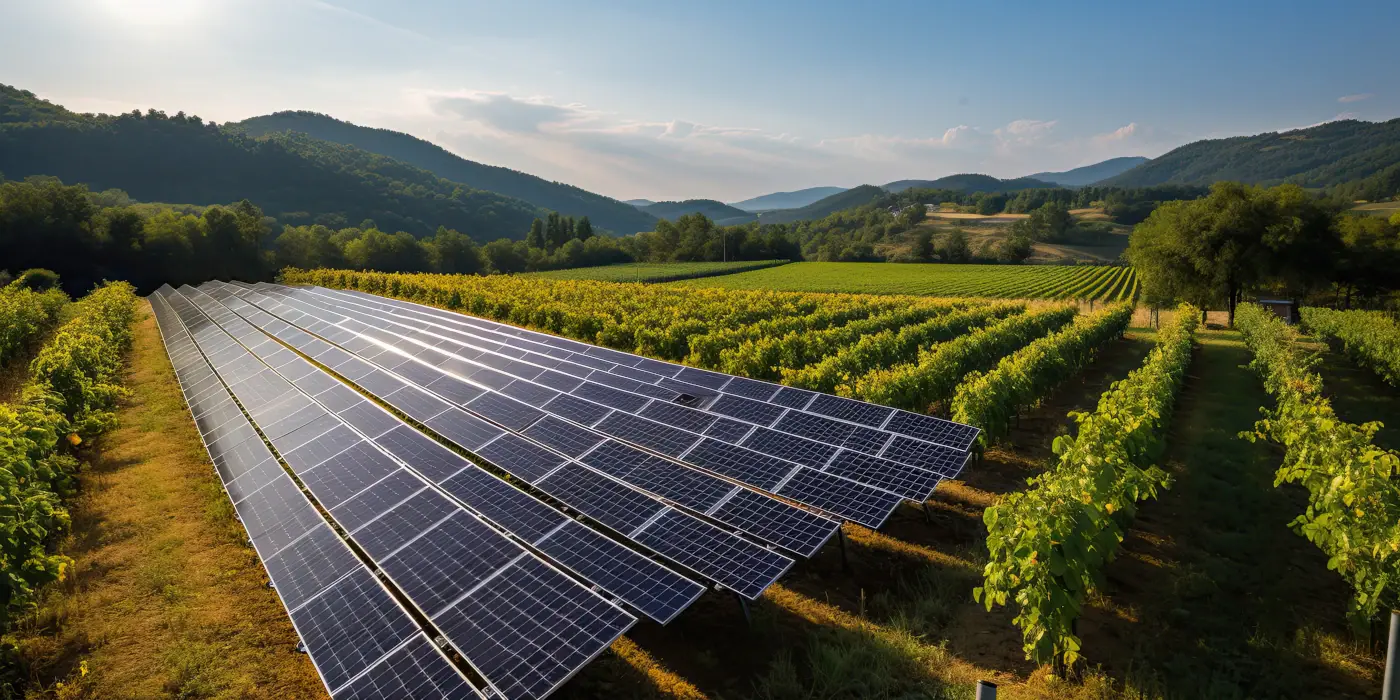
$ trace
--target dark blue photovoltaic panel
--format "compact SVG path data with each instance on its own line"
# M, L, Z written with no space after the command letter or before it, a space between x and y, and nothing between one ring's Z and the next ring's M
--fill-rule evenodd
M282 466L271 456L267 456L259 463L243 471L235 478L225 485L230 501L236 504L253 492L279 478L285 478L285 472Z
M614 441L606 441L582 459L584 463L598 470L658 495L702 512L737 487L732 484L697 471L681 468L668 461Z
M727 477L742 481L770 491L798 466L778 458L760 454L711 439L705 439L685 456L686 461Z
M507 434L488 445L476 451L479 456L511 474L528 482L533 482L547 474L564 462L564 458L513 434Z
M558 396L560 392L535 384L524 381L516 380L502 389L503 393L532 406L539 407Z
M310 471L299 475L305 485L325 508L333 508L398 469L399 465L367 442L360 442Z
M835 445L843 446L872 455L877 454L884 446L890 435L875 429L843 422L797 411L789 411L774 427L775 429ZM897 468L897 464L890 467Z
M375 580L367 570L359 568L291 614L294 624L318 670L329 687L338 688L414 634L422 634L409 616Z
M484 393L484 389L474 386L462 379L442 375L436 380L425 386L432 391L445 398L458 404L464 404L469 402Z
M612 411L610 409L601 405L580 399L570 395L561 395L542 408L549 413L575 421L584 425L592 425Z
M822 466L838 451L838 448L781 432L765 428L759 428L740 444L753 450L802 464Z
M808 504L877 530L904 498L894 494L803 467L778 490L778 494Z
M687 408L676 404L657 401L650 404L641 412L641 416L672 426L696 433L701 433L717 422L718 417L698 410Z
M396 650L365 673L335 692L335 700L412 700L422 698L449 700L473 700L481 697L433 646L426 636L419 634L404 646Z
M569 394L573 396L627 412L634 412L642 408L649 399L598 384L586 382Z
M397 419L369 400L362 400L350 407L338 412L340 419L347 423L371 439L375 438L396 427L400 423Z
M378 445L432 481L437 482L447 478L464 467L470 462L418 431L406 425L401 425L373 441Z
M399 547L428 530L431 526L455 513L461 509L436 491L426 490L414 496L358 530L351 537L373 558L381 560Z
M563 502L620 533L627 535L666 507L649 497L576 464L568 463L546 479L539 482L538 486Z
M621 412L615 412L595 426L596 430L672 457L678 457L701 438L691 433Z
M765 426L770 425L784 412L783 408L775 405L735 396L725 395L720 397L709 407L711 411L747 422Z
M522 430L545 414L539 410L505 396L495 393L485 393L467 404L467 408L511 430Z
M762 401L769 401L781 387L777 385L737 376L724 387L725 393Z
M331 513L346 531L352 532L427 487L422 481L404 469L400 469L376 484L374 488L367 490L331 509Z
M522 434L571 457L577 457L601 442L604 438L596 433L552 416L545 416Z
M383 398L385 402L409 417L420 422L425 422L429 419L449 409L451 405L415 387L405 387Z
M907 469L893 469L888 461L864 454L843 450L824 471L833 474L864 483L871 484L913 500L921 502L928 499L941 479L937 473L923 470Z
M807 408L812 412L853 422L873 427L880 427L895 409L824 394L820 394Z
M960 472L967 459L966 453L962 453L935 446L898 435L891 442L882 454L889 458L903 463L916 465L941 474L947 477L954 477Z
M517 557L529 557L520 548L478 520L459 509L454 515L405 545L390 557L381 561L381 567L415 604L431 616L442 610L478 583Z
M717 579L737 593L752 600L786 571L792 560L743 540L725 536L722 532L672 510L665 513L635 537L638 542L696 570L718 569L732 573Z
M425 422L428 427L462 448L473 451L499 436L505 434L505 431L462 410L455 409L448 411Z
M640 610L653 619L666 623L704 592L705 587L667 569L659 564L576 522L570 521L537 545L542 552Z
M246 498L237 505L236 509L259 553L265 557L270 556L323 521L312 505L288 477L274 481Z
M754 492L740 489L731 497L723 502L712 514L716 519L732 524L801 555L809 557L814 555L837 530L839 522L808 511L789 507L783 503Z
M323 523L264 561L268 574L284 604L289 610L293 610L347 573L361 566L357 558L330 527Z
M569 518L557 511L478 467L471 466L441 484L447 492L473 508L484 517L501 525L528 542L535 542Z
M519 560L444 612L435 616L432 621L454 639L471 640L462 649L465 656L509 698L542 698L589 660L604 650L634 622L631 616L598 598L536 559L527 557Z
M705 431L706 435L731 444L736 444L746 437L753 428L752 425L727 418L720 418L709 428Z

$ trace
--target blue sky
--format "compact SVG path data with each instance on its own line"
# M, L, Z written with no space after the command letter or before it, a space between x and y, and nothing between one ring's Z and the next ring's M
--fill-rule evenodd
M406 0L0 0L0 79L80 111L179 110L222 122L285 109L311 109L361 124L407 131L474 160L515 168L617 197L741 199L777 190L981 172L1004 177L1075 167L1122 154L1154 156L1193 140L1307 126L1336 118L1387 119L1400 115L1400 80L1393 44L1400 3L1092 2L621 2Z

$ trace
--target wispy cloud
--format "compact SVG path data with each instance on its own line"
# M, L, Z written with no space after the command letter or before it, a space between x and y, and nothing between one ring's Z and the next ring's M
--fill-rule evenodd
M810 138L746 127L708 125L678 118L665 121L633 119L578 103L563 103L544 96L519 96L498 92L470 91L418 93L419 102L432 117L433 138L467 158L502 164L621 197L645 196L652 199L707 197L735 200L758 192L832 182L852 185L910 178L931 179L958 172L980 172L1009 178L1048 168L1073 167L1120 155L1154 155L1161 150L1152 131L1134 122L1105 133L1080 137L1060 135L1061 121L1021 118L991 129L961 123L926 136L867 134Z
M1360 93L1339 97L1337 101L1340 103L1352 103L1367 100L1375 96L1373 93Z

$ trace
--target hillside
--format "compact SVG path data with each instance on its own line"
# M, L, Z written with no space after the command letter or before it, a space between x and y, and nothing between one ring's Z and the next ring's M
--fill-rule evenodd
M136 200L201 204L235 202L246 198L283 223L347 226L370 218L387 231L404 230L416 235L431 234L439 225L457 229L481 241L503 237L522 238L533 219L546 213L537 206L515 198L465 187L403 162L355 148L319 140L300 134L274 134L256 140L235 129L223 129L194 117L153 112L142 115L76 115L16 89L0 86L5 114L32 120L0 122L0 171L13 180L32 175L52 175L70 183L86 183L93 191L119 187Z
M824 198L846 191L846 188L836 187L813 187L789 192L776 192L732 203L731 206L746 211L755 213L772 210L800 208L814 203Z
M759 221L764 224L775 223L788 223L805 220L821 219L837 211L869 204L877 198L887 194L882 188L872 185L862 185L824 198L804 207L764 212L759 215Z
M646 199L633 199L629 200L624 200L624 203L639 208L649 206L656 203L654 201Z
M314 138L354 147L399 160L431 172L439 177L474 188L524 200L538 206L576 217L588 216L594 226L625 235L653 228L655 221L626 203L572 186L503 167L487 165L462 158L430 142L396 131L360 126L315 113L286 111L248 119L228 126L240 129L254 137L285 131L304 133Z
M659 219L674 220L686 214L699 213L704 215L720 225L730 225L746 223L757 219L754 214L714 200L697 199L677 202L657 202L639 209Z
M964 192L990 192L995 193L1038 188L1054 188L1054 184L1026 177L1005 180L982 174L956 174L933 180L901 180L885 184L883 189L896 193L910 188L943 189Z
M1032 174L1029 178L1058 185L1073 187L1087 186L1117 175L1149 161L1146 157L1134 156L1115 158L1061 172L1044 172Z
M1220 180L1233 180L1260 184L1295 183L1308 187L1328 187L1366 178L1400 162L1400 118L1384 122L1338 121L1281 133L1272 132L1258 135L1198 141L1179 148L1098 184L1128 187L1173 184L1207 185Z

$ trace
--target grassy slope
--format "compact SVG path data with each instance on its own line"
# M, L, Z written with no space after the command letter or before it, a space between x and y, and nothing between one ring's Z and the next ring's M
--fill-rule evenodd
M525 276L559 280L596 280L616 282L648 282L667 281L725 275L783 264L787 261L738 261L730 262L635 263L624 263L612 265L525 273Z
M1051 276L1063 272L1078 279L1099 269L1092 266L1082 266L1070 271L1061 266L1037 265L967 265L937 264L801 262L779 267L716 277L676 282L678 286L738 289L766 289L790 291L947 296L1050 297L1074 286L1059 284L1049 288L1040 288L1041 283ZM992 278L1011 281L991 283Z
M274 592L265 586L266 577L212 470L184 403L153 319L148 313L138 322L126 383L133 395L119 412L120 426L100 440L93 464L82 476L82 492L72 507L73 533L62 549L76 561L76 573L52 591L38 613L18 630L18 643L40 687L66 680L70 697L307 698L324 697L322 686L306 656L295 652L297 637ZM74 671L85 663L86 678Z

